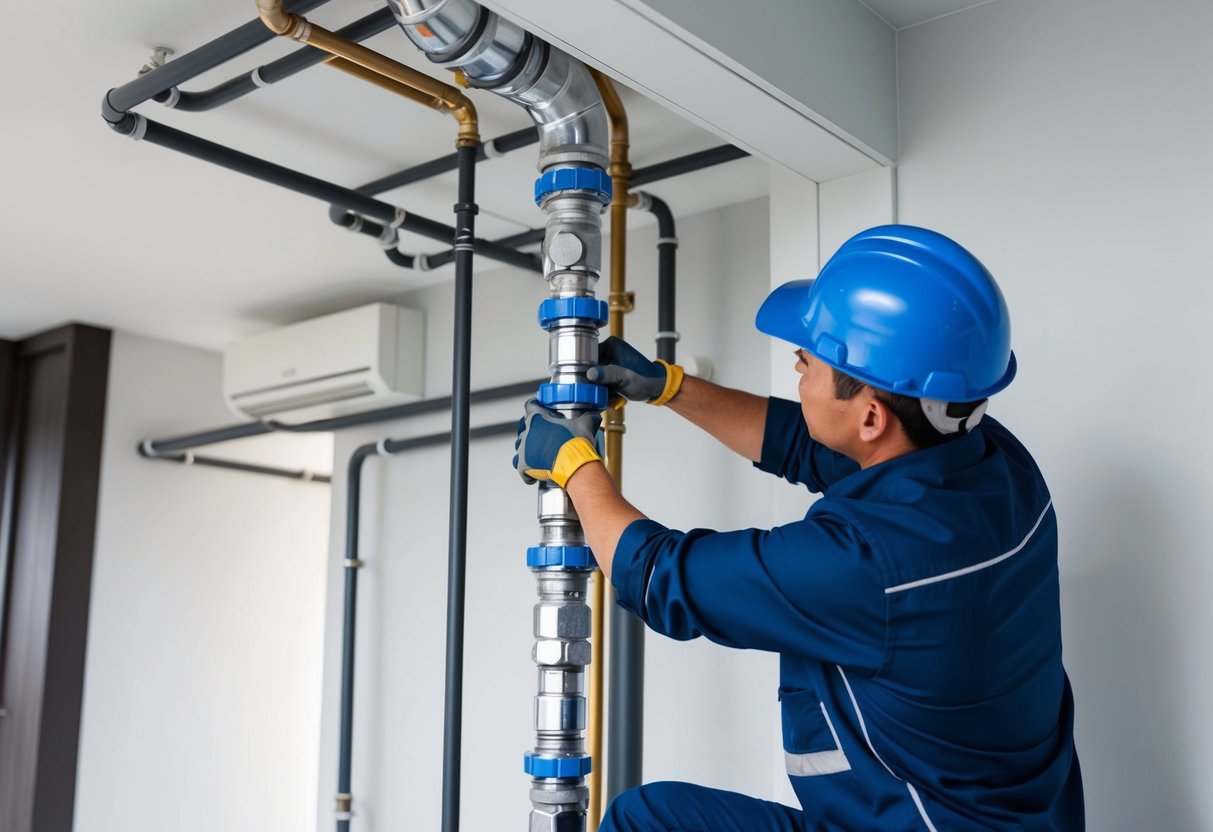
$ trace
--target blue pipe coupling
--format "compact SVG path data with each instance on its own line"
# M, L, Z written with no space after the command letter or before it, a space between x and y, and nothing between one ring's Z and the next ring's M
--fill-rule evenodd
M598 567L589 546L536 546L527 548L526 563L529 568L556 567L590 569Z
M587 776L591 772L592 764L590 756L585 755L566 757L544 757L532 752L527 752L524 756L524 771L529 775L536 778L578 778Z
M567 298L549 298L540 303L538 314L538 321L543 330L550 331L564 321L576 324L591 324L598 328L609 321L609 307L606 301L591 297L569 297Z
M613 192L611 179L605 170L597 167L561 167L549 170L541 175L534 183L534 196L536 205L540 205L543 197L554 192L570 190L587 191L595 196L605 205L611 202Z
M539 388L538 401L547 408L559 405L566 405L584 409L605 410L609 397L608 389L604 386L588 383L544 383Z

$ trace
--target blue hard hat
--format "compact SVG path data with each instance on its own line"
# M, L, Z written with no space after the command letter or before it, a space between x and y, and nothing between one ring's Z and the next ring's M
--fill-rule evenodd
M1005 300L989 272L971 253L943 234L908 225L885 225L863 231L846 241L824 266L816 280L795 280L774 289L757 312L756 327L762 332L796 344L833 367L873 387L916 398L929 398L949 402L969 402L984 399L1005 388L1016 375L1016 359L1010 348L1010 322Z

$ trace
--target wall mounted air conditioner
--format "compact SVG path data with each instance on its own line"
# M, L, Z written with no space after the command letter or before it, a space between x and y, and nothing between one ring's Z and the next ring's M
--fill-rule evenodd
M256 419L270 418L301 422L375 409L413 401L422 397L424 329L423 312L381 302L317 318L242 340L229 346L224 355L223 389L228 406L238 414Z

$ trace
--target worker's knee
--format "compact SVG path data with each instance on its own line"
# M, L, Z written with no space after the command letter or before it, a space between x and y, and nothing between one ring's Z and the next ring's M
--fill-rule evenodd
M625 791L612 800L599 827L599 832L665 832L669 822L667 807L680 803L678 792L687 784L675 782L657 782L644 785Z

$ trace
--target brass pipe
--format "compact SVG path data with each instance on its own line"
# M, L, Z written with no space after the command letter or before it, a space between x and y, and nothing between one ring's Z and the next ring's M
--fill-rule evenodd
M438 100L428 94L415 89L343 58L332 56L324 62L330 66L381 88L399 95L417 103L435 109L444 109Z
M460 90L314 24L301 16L284 12L282 0L256 0L261 20L274 33L325 51L344 62L335 66L439 111L452 115L459 122L456 147L473 146L479 143L478 118L474 105ZM371 75L387 79L419 94L411 95L394 86L373 81ZM352 66L356 66L365 73L353 71Z
M608 301L610 335L622 338L624 334L624 315L634 308L634 295L626 290L626 219L632 169L628 160L629 136L626 112L611 79L591 67L590 72L602 97L610 123L609 173L612 180L612 200L610 206L610 277ZM603 763L603 644L607 635L605 613L607 588L600 572L595 579L592 599L593 621L592 658L589 685L591 715L588 725L587 743L595 764L589 779L590 799L587 817L587 829L598 829L605 808L603 799L605 767ZM622 487L624 411L622 406L607 408L604 414L605 464L617 486Z

